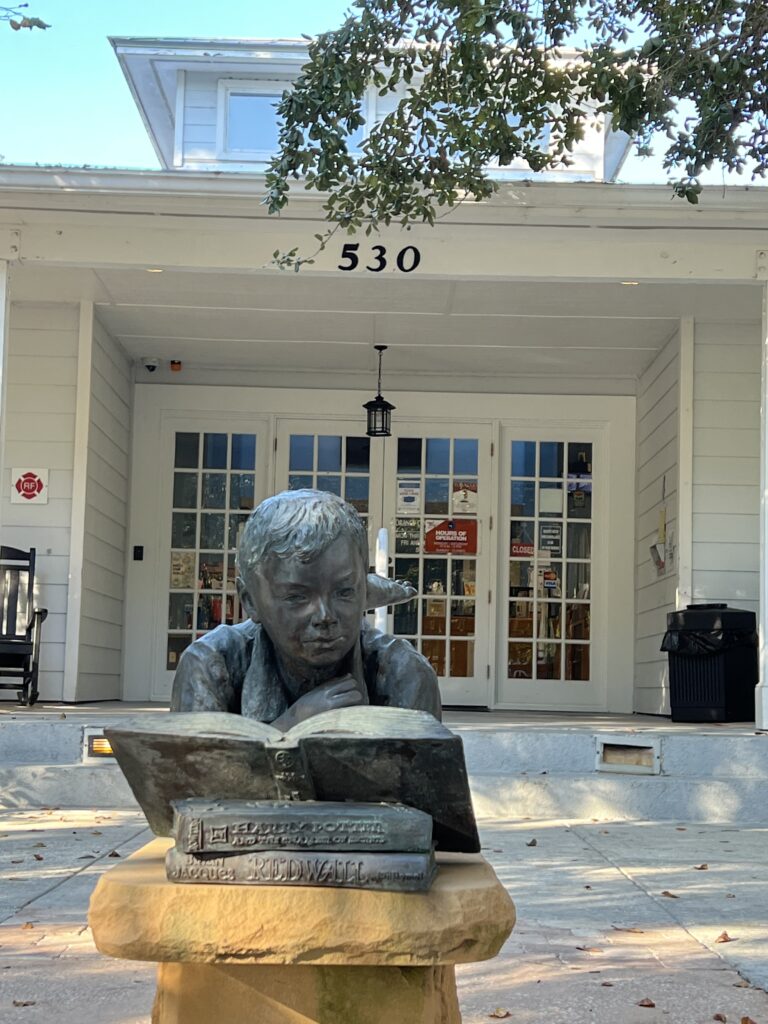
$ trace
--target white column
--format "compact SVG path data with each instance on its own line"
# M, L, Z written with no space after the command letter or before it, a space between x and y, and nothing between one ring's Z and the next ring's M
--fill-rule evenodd
M758 625L760 642L759 651L759 681L755 696L756 728L768 729L768 457L768 281L763 286L761 404L760 417L761 436L760 449L760 525L759 576L759 602Z
M7 382L7 367L9 343L10 299L9 264L8 260L0 259L0 485L4 499L6 490L5 473L6 469L5 460L5 445L7 404L6 400ZM2 516L3 503L0 499L0 516ZM3 523L0 519L0 529Z
M79 319L77 386L70 540L63 692L62 699L66 702L76 702L78 685L83 576L89 432L90 428L93 333L93 302L83 300L80 304Z
M389 546L389 536L387 528L380 528L377 537L376 549L375 570L378 575L386 578L388 574ZM375 628L383 632L387 632L387 606L375 609L374 623Z

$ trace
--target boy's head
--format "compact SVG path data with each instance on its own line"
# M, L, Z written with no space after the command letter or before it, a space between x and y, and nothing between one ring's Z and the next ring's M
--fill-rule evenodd
M310 673L340 665L357 640L365 607L368 548L366 529L355 509L333 494L311 490L286 491L262 502L249 517L242 535L237 558L239 576L238 585L243 606L253 620L262 623L279 655L297 670Z

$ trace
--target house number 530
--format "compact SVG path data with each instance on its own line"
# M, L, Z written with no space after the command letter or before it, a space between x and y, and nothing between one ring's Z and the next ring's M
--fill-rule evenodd
M414 246L410 245L401 249L394 258L395 267L401 272L408 273L413 271L419 266L421 259L421 252ZM346 243L342 249L341 257L342 261L338 265L338 269L344 271L352 271L360 267L360 257L358 253L361 243ZM386 269L388 265L387 249L384 245L372 245L370 252L370 263L365 264L364 269L373 272L380 272Z

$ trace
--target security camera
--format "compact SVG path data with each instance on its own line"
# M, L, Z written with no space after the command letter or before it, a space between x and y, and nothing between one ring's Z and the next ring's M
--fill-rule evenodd
M154 357L142 357L142 363L145 369L150 373L154 373L157 369L160 364L159 359Z

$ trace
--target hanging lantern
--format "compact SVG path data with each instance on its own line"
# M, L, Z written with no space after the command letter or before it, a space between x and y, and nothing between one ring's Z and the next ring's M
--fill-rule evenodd
M363 405L367 415L367 425L366 434L370 437L387 437L391 435L391 412L396 408L381 396L381 372L382 354L388 347L384 345L375 345L374 347L379 353L377 394L375 398Z

